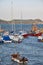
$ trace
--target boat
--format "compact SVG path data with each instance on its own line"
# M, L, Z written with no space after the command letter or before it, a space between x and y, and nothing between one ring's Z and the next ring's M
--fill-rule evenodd
M12 54L11 56L13 61L15 61L19 63L25 63L29 60L27 58L23 57L21 57L19 53L15 53L17 54Z
M11 31L11 34L9 36L12 41L13 42L19 43L22 42L23 39L23 36L22 35L20 35L19 34L15 32L15 30L16 28L15 28L15 23L13 27L13 24L12 24L12 31ZM13 28L14 27L14 28Z
M13 34L9 35L10 38L13 42L16 42L19 43L22 42L23 36L16 33L16 31L15 30L17 29L15 28L15 24L13 25L13 23L12 23L12 31L14 31L12 32ZM13 1L11 2L12 7L11 8L12 11L11 11L12 17L13 17ZM12 18L13 19L13 18Z
M5 31L7 32L4 32L3 37L3 42L6 43L11 43L12 42L9 36L9 32Z
M19 30L19 35L21 35L25 38L26 38L30 35L25 31L21 30L20 32Z
M41 32L36 25L33 25L32 28L32 30L30 31L28 35L31 36L41 36L43 34Z
M19 39L22 40L25 38L21 35L18 35Z
M29 34L27 35L32 36L41 36L43 34L40 32L38 33L34 32L29 32Z
M11 43L12 42L8 35L4 35L6 36L3 36L3 42L6 43Z
M14 42L18 43L22 42L23 38L23 36L16 34L12 35L9 35L9 36L13 43Z
M15 23L13 27L13 24L12 24L12 31L10 32L9 37L10 37L10 39L12 40L12 42L16 42L16 43L19 43L22 42L23 39L23 36L20 35L15 32ZM14 27L14 28L13 28Z
M9 35L9 36L13 43L14 42L20 43L22 41L23 37L24 36L20 36L20 35L16 33L15 28L16 30L15 25L14 23L14 26L12 22L12 29L11 33L13 33ZM13 1L11 1L11 11L12 9L11 14L13 20Z
M39 42L43 42L43 37L42 36L38 36L38 40Z

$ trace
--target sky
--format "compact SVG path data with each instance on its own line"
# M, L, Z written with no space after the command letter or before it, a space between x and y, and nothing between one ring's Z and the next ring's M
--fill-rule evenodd
M43 21L43 0L0 0L0 19L8 20L15 19L42 19Z

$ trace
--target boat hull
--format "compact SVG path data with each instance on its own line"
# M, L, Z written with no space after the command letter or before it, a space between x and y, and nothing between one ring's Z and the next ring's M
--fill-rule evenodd
M21 43L23 41L21 40L17 40L19 41L15 40L12 40L12 42L17 43Z
M21 61L18 59L12 57L12 60L19 63L24 63L22 62L24 61ZM27 61L24 62L25 64Z
M9 41L3 40L4 43L11 43L13 41Z
M17 59L16 58L12 58L12 60L17 62L20 63L24 63L22 62L21 62Z
M22 36L25 38L29 36L29 34L23 34Z
M11 35L9 36L12 41L12 42L19 43L22 41L21 37L18 35L13 35L15 36Z
M43 34L41 33L33 34L31 33L27 35L32 36L41 36Z

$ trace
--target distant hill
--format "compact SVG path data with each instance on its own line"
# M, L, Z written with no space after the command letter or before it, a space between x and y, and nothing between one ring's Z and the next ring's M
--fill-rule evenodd
M34 19L23 20L19 20L15 19L17 20L8 21L4 20L0 20L0 24L3 23L12 24L13 23L17 24L21 24L21 22L25 24L34 24L32 23L39 24L43 24L43 21L39 19L36 19L32 20Z
M9 21L1 20L0 18L0 24L3 23L9 23Z

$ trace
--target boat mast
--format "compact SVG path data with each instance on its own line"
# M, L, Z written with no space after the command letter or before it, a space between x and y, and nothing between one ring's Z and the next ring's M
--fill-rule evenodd
M22 9L21 11L21 31L22 29Z
M12 23L13 19L13 1L11 1L11 16L12 28L12 32L13 30L13 21Z

